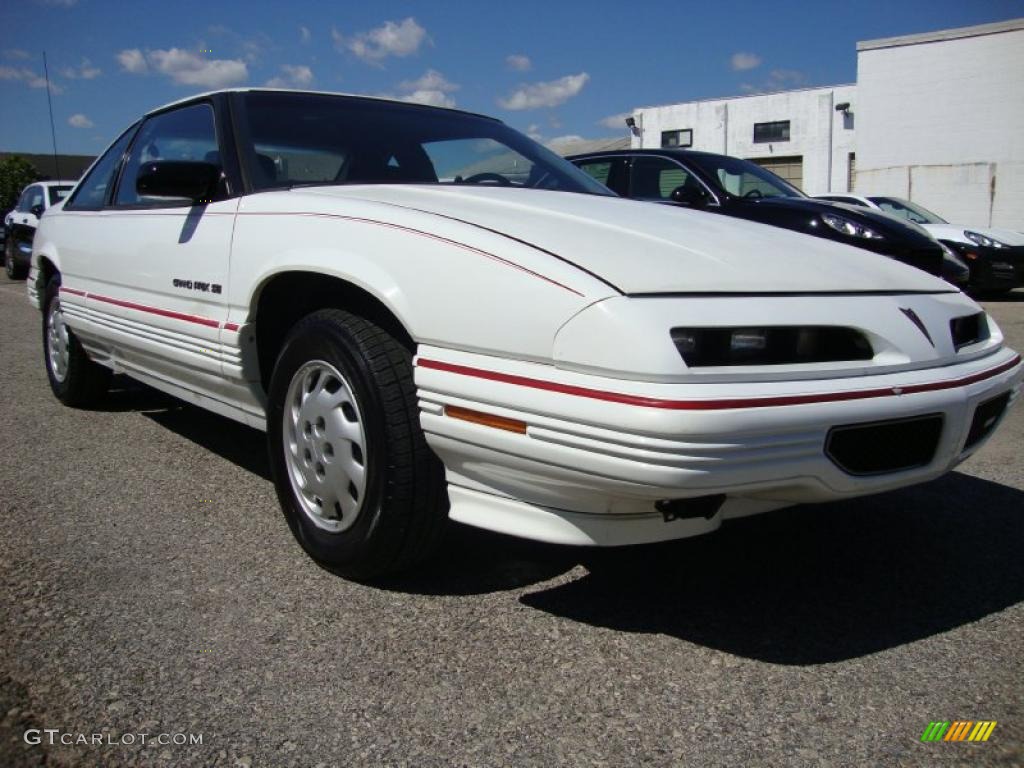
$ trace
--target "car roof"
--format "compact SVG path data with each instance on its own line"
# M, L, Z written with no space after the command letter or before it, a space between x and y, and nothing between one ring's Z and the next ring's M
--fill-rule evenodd
M618 150L605 150L580 153L567 156L568 160L583 158L620 156L625 154L634 155L663 155L674 156L682 158L699 156L712 157L732 157L724 154L695 150L668 148L661 149L657 148L633 149L627 148Z
M422 104L391 98L360 94L326 91L290 89L283 88L246 87L222 89L195 94L160 106L145 113L146 117L159 113L171 108L199 100L222 94L258 92L331 96L368 101L384 102L424 109L458 113L480 117L498 122L503 122L496 118L480 113L446 107Z

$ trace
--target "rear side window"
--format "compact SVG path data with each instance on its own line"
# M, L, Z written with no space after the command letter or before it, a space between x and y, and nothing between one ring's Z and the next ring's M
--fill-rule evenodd
M120 206L145 204L161 206L180 205L180 201L169 202L167 198L140 198L136 190L136 180L140 167L144 164L156 161L194 161L220 164L213 108L208 104L200 103L159 114L146 120L134 141L117 189L116 204Z
M661 157L638 156L634 160L631 173L630 197L644 199L665 200L670 199L673 191L678 187L699 186L699 182L675 162Z
M578 167L600 183L607 185L608 183L612 167L612 162L608 160L606 161L593 161L581 162Z
M65 210L97 210L104 206L118 168L137 126L132 126L117 140L95 164L88 174L76 188L71 198L65 205Z

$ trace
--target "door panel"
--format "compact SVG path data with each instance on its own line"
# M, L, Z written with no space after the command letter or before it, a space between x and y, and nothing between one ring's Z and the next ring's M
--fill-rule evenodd
M162 160L216 160L218 149L212 106L200 102L151 117L140 128L125 161L115 196L123 204L96 211L64 211L54 238L62 247L62 299L71 323L93 353L119 368L215 397L223 391L221 334L227 312L223 288L227 282L230 246L237 198L195 205L176 199L140 198L135 191L135 177L141 164Z

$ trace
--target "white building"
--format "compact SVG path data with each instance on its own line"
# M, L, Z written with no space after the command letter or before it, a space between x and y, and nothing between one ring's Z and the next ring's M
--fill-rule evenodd
M634 110L638 136L634 136L633 146L645 148L676 146L727 154L753 160L812 194L837 189L846 190L851 154L855 150L852 105L857 88L854 84L787 91L769 94L709 100ZM848 110L836 112L836 106L848 105Z
M888 194L912 199L956 223L998 226L1024 230L1024 18L1013 21L858 43L857 190L862 192Z
M895 195L913 200L957 223L1024 228L1024 19L858 43L858 83L635 109L634 147L684 146L752 159L796 184L810 194L845 191Z

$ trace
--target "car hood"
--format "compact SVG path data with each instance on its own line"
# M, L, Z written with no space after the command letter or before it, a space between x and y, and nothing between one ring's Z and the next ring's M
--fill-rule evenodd
M1002 228L965 226L949 224L925 224L924 227L937 239L953 241L973 245L972 241L965 236L964 231L971 231L994 239L1008 246L1024 246L1024 234L1013 230Z
M867 251L774 227L709 213L603 196L516 188L425 185L354 185L301 190L321 196L357 199L434 214L502 234L551 253L598 276L625 293L793 292L948 291L949 285L921 271Z

